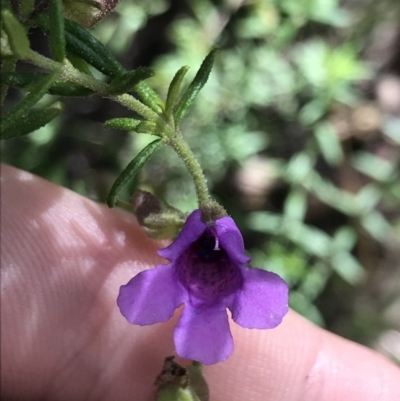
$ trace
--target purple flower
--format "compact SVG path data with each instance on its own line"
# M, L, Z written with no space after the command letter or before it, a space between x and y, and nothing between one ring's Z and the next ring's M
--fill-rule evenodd
M230 309L234 322L246 328L270 329L280 324L288 309L288 286L277 274L245 266L251 259L245 255L242 235L231 217L222 217L209 226L201 220L201 210L194 210L187 219L177 239L167 247L157 252L171 262L167 264L141 272L121 288L117 302L123 316L132 324L148 325L169 320L178 306L185 304L184 309L174 332L174 340L177 354L184 358L196 360L205 364L213 364L226 360L233 351L233 340L230 331L226 308Z

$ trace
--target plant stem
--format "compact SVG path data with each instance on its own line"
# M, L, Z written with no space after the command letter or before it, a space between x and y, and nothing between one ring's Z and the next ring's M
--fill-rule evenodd
M168 140L167 142L176 152L181 159L185 164L194 181L198 202L200 207L210 201L210 196L207 185L207 182L201 167L188 145L184 140L181 134L177 133L174 137Z
M53 71L60 71L60 80L68 82L72 82L90 89L102 96L117 102L141 115L141 116L162 126L164 131L170 136L174 135L175 132L165 120L156 113L129 94L115 95L110 95L108 92L108 84L101 82L93 77L81 72L70 65L57 62L32 51L29 56L28 61L40 67Z
M97 94L115 101L139 114L143 117L158 124L162 127L162 131L161 135L167 145L172 147L185 164L193 179L195 185L199 206L205 205L210 202L210 197L206 179L200 165L188 145L185 141L180 133L175 130L174 126L148 107L129 94L111 95L108 92L108 84L102 82L93 77L81 72L68 63L61 63L47 58L35 52L31 51L27 60L33 64L51 71L60 71L59 81L70 82L83 86L92 90Z

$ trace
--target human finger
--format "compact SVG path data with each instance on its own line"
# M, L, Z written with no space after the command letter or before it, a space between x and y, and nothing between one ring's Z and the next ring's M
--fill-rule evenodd
M162 365L164 357L174 353L171 323L142 327L129 325L119 312L116 303L119 287L140 271L163 261L155 251L160 245L147 238L132 215L121 210L110 210L104 205L97 204L66 189L22 171L3 165L2 172L2 210L1 295L2 306L1 323L2 330L1 353L2 378L1 395L6 399L97 400L153 400L154 380Z
M235 349L233 354L225 363L208 367L206 371L209 384L213 390L214 399L220 401L240 400L255 401L393 401L400 400L400 369L382 356L365 347L342 338L317 327L292 311L283 320L282 324L273 330L248 330L233 324L231 327L235 341Z
M2 298L4 307L2 317L3 328L2 358L4 390L25 391L28 400L35 394L51 394L51 399L99 399L128 400L134 395L139 400L152 399L154 392L152 384L164 357L173 353L172 330L176 317L168 323L145 327L131 326L120 316L115 304L118 288L140 270L153 266L161 261L156 254L157 245L146 238L131 216L121 211L111 211L71 192L26 173L7 167L3 170L3 233L4 260ZM236 351L226 363L204 368L211 387L212 398L220 401L245 399L250 401L287 400L318 401L371 399L385 401L397 399L399 372L396 367L370 351L317 328L291 312L278 328L269 331L247 330L232 324Z

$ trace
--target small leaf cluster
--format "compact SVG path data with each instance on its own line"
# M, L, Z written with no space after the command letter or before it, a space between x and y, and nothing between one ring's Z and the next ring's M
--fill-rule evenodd
M116 203L118 193L137 173L161 146L162 140L167 141L174 141L175 135L181 135L178 129L179 122L186 116L192 105L197 95L206 82L211 71L215 57L216 50L212 50L205 59L192 82L180 97L180 90L183 79L189 67L183 67L177 71L169 87L166 102L162 102L159 97L155 98L153 92L149 92L148 89L142 86L139 94L146 102L149 107L160 117L153 120L140 120L132 118L117 118L106 121L104 125L107 128L114 128L148 134L154 135L161 138L152 142L143 149L127 166L114 183L107 198L107 203L110 207L114 207ZM125 74L111 82L110 86L121 90L129 88L134 82L134 72ZM172 127L172 134L166 130L166 126ZM146 97L148 93L150 93L150 97Z
M172 146L180 135L179 124L190 110L197 95L206 82L213 66L216 50L212 50L205 59L195 77L185 90L181 93L181 86L189 67L183 67L178 70L168 88L168 93L165 103L145 81L154 75L153 69L141 67L128 71L104 45L84 27L72 20L65 18L62 0L52 0L44 10L35 9L34 3L28 0L22 0L19 8L16 13L7 2L2 15L2 55L14 63L19 60L34 64L46 70L42 72L18 72L11 68L2 68L3 93L7 91L8 86L22 89L27 94L17 105L2 118L1 139L10 139L25 135L42 127L59 115L62 110L62 104L58 99L51 106L44 108L35 107L47 93L60 98L91 96L97 94L121 103L136 113L133 118L116 118L105 122L105 128L115 128L158 136L159 138L148 145L130 162L114 183L106 201L110 207L114 207L120 190L136 175L164 142ZM28 34L29 28L36 24L49 37L51 56L51 60L31 50ZM96 79L91 72L92 67L108 77L108 85Z

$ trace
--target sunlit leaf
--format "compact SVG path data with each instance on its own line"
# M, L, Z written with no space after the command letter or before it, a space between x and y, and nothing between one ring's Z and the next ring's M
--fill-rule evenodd
M177 105L174 113L174 117L177 124L183 119L188 112L192 105L196 97L207 81L213 66L217 50L218 49L213 49L207 56L203 62L194 79L189 86L185 92Z
M26 30L22 24L17 20L9 10L4 10L2 14L3 25L8 37L8 41L11 49L13 53L21 58L25 58L29 55L30 51L30 43L27 34Z
M131 118L117 118L106 121L103 126L107 129L117 129L130 131L135 130L137 126L141 123L141 122L142 121Z
M57 103L51 107L45 109L37 110L31 110L26 113L21 119L15 121L11 124L8 125L7 129L3 130L0 135L0 139L5 140L11 139L25 135L35 131L44 126L60 114L62 110L62 105L59 103Z
M184 66L178 70L170 84L168 91L167 99L166 101L165 112L167 116L172 116L174 108L178 102L181 85L183 80L189 68L190 67Z
M2 121L1 128L1 132L5 131L12 125L16 124L18 120L34 106L44 95L53 84L58 76L58 73L53 73L45 77L34 83L30 87L30 93L7 114Z

